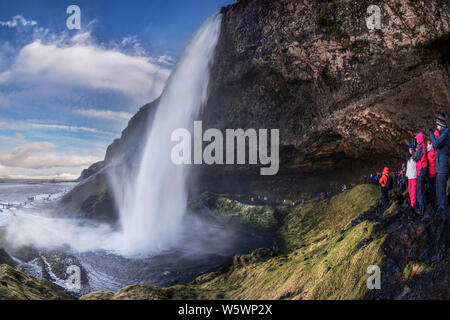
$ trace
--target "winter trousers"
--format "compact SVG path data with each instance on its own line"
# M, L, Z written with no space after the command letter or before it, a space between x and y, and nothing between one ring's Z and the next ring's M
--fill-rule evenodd
M402 193L406 190L407 186L407 182L406 179L402 178L400 182L400 192Z
M417 179L408 179L408 189L410 200L411 206L412 208L416 208L416 199L417 183Z
M389 198L388 191L389 191L388 186L384 186L386 187L381 187L381 200L380 198L382 205L384 205L389 202Z
M447 182L448 174L439 174L438 172L437 176L436 187L436 193L438 202L439 210L445 212L447 212L447 194L446 196Z
M417 190L419 203L419 207L422 212L425 210L426 202L425 188L426 172L426 168L422 168L418 177L417 182Z
M430 202L433 203L434 203L435 196L435 192L436 178L434 177L432 178L430 177L428 178L429 188Z

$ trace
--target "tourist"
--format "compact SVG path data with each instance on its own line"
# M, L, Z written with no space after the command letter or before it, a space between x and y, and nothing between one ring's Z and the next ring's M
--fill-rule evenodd
M383 206L387 203L389 202L389 197L388 193L390 186L389 168L387 167L386 166L383 170L383 172L381 178L379 179L379 183L381 187L381 199L380 199Z
M445 216L447 213L447 195L446 197L447 182L449 171L449 167L450 141L446 119L445 114L441 114L436 120L437 128L437 135L430 129L430 138L434 148L436 149L436 194L438 202L438 213Z
M430 203L434 206L435 194L436 171L436 151L433 146L431 142L432 141L427 141L427 149L428 171L428 176Z
M411 147L409 150L407 163L406 176L408 180L408 191L410 199L410 203L411 207L415 209L416 207L416 202L417 180L417 176L416 163L412 157L413 151Z
M419 212L423 215L425 211L426 202L425 187L425 181L427 174L428 161L427 160L427 148L425 144L425 137L423 133L419 132L415 138L417 142L417 148L413 156L414 161L416 161L417 181L417 191L419 203Z

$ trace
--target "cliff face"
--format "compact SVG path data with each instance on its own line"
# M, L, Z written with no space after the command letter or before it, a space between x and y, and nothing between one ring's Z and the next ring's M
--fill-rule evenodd
M259 1L243 0L222 10L224 17L221 36L212 73L210 99L205 109L204 120L208 126L223 128L279 128L281 143L285 151L281 156L283 163L300 167L322 167L335 165L344 158L367 159L383 156L404 158L405 146L414 133L434 127L434 119L439 111L450 112L448 42L450 15L448 1L383 1L379 4L382 16L380 30L369 30L366 25L367 10L372 1Z
M374 168L369 165L399 164L406 152L406 145L415 133L435 127L434 119L441 110L450 115L449 62L450 7L447 1L386 0L379 2L381 13L381 29L369 30L366 25L367 9L372 1L266 0L242 0L221 10L224 16L214 64L211 73L210 96L201 116L204 128L280 128L281 173L275 177L262 178L247 168L224 166L206 168L197 166L193 176L202 183L190 183L211 191L262 192L269 188L280 189L280 198L291 192L298 196L302 191L300 185L314 187L314 193L330 189L310 180L299 183L297 178L318 177L319 173L331 169L335 173L326 175L328 184L339 186L346 178L336 178L338 172L347 177L365 174ZM109 204L108 211L116 211L108 202L112 198L106 175L112 166L132 166L139 157L146 132L158 103L156 101L143 107L132 119L120 138L109 147L104 162L92 167L83 174L81 185L63 200L71 211L88 211L90 217ZM286 176L297 179L296 183L287 183ZM220 190L213 190L219 185L224 187Z

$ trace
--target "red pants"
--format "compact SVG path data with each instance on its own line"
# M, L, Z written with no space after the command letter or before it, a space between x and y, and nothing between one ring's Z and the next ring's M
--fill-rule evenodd
M417 179L408 179L408 190L410 199L411 207L414 208L416 207L416 199L417 183Z

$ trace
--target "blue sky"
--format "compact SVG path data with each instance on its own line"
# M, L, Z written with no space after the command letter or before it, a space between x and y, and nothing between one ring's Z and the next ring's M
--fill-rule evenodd
M102 159L108 144L118 137L132 115L143 105L159 95L174 64L190 37L208 17L234 1L230 0L145 0L124 1L119 0L60 1L48 0L43 1L0 0L0 177L73 178L91 163ZM74 4L81 8L81 30L70 30L66 28L67 7Z

